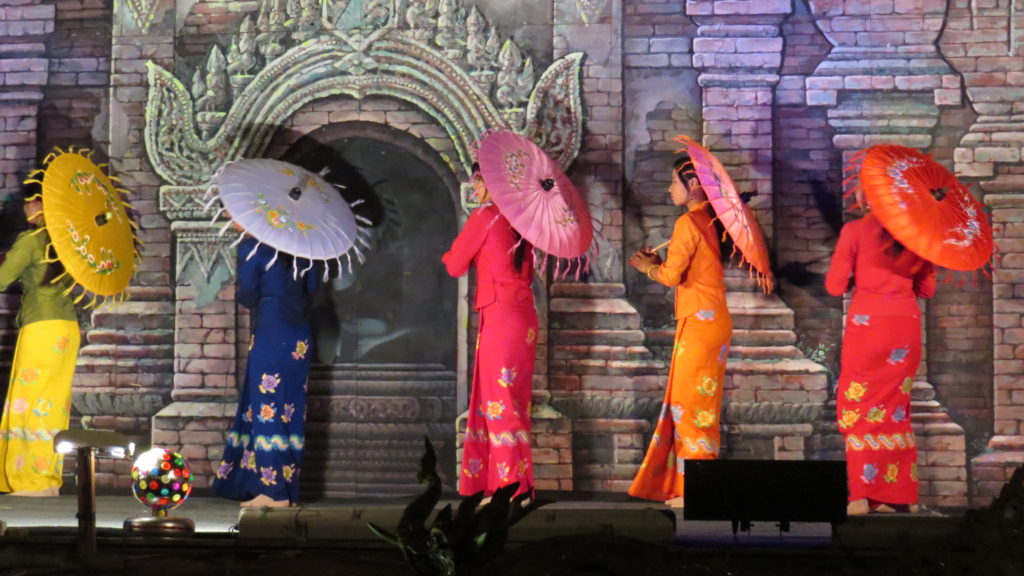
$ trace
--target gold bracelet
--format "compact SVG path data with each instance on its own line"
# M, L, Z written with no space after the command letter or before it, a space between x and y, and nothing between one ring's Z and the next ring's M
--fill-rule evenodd
M653 281L657 281L656 280L652 275L652 271L661 266L658 264L652 264L648 269L646 273L646 276Z

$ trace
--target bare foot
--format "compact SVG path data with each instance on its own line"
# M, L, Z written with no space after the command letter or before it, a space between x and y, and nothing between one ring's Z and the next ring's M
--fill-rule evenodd
M920 506L917 504L910 504L908 507L908 512L912 514L916 514L920 512Z
M8 495L12 496L25 497L42 498L59 496L59 488L55 487L50 487L45 489L20 491L13 492Z
M268 496L264 495L260 495L252 499L241 503L240 506L244 508L256 508L260 507L283 508L288 507L291 505L289 500L274 500Z
M675 497L665 501L665 505L670 508L684 508L684 499L683 495L678 497Z
M898 512L895 508L885 503L881 503L871 508L872 512L888 514Z
M855 500L848 503L847 512L847 516L853 516L866 515L870 509L867 499L858 499L860 500Z

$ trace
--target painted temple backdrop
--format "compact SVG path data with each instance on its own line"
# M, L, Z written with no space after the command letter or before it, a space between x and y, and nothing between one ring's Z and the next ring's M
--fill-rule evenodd
M73 425L119 430L142 441L180 449L207 483L235 407L249 320L233 301L234 255L198 202L208 178L225 162L244 157L276 157L328 173L373 223L370 259L322 290L316 303L318 357L311 376L305 491L309 497L411 494L423 435L434 440L451 484L475 336L471 281L448 279L439 261L463 220L473 142L485 129L502 125L531 136L559 160L586 195L599 237L600 254L587 278L536 282L541 323L534 396L535 461L539 489L623 492L640 463L663 393L673 324L670 293L624 269L628 253L668 238L677 213L665 195L676 134L687 133L719 154L753 207L771 243L779 289L765 297L741 269L729 272L729 301L735 324L723 420L726 458L842 459L842 440L832 417L844 303L825 294L822 280L844 213L841 191L843 162L863 146L887 141L923 149L960 174L991 209L1002 260L994 276L946 282L925 308L926 355L913 390L923 504L951 508L985 505L1024 458L1024 67L1024 1L1016 0L163 0L5 0L0 7L0 251L20 229L20 181L53 146L91 147L134 194L146 248L128 301L83 313L83 346L74 385ZM0 295L0 370L10 370L17 294ZM99 477L104 486L127 486L128 463L102 462Z

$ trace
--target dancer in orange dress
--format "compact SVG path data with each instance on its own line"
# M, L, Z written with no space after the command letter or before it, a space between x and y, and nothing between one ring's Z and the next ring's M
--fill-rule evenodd
M825 282L829 294L840 297L852 288L853 294L846 322L837 395L837 420L845 439L849 494L848 514L856 515L874 511L915 510L918 499L918 487L916 443L910 420L910 395L914 377L921 359L921 321L917 298L929 298L934 294L936 285L933 265L897 243L871 213L862 218L848 223L842 229Z
M676 331L664 404L645 458L629 490L630 495L653 500L664 500L668 506L679 507L683 506L685 461L689 459L715 459L719 453L721 408L726 361L732 333L732 320L726 303L724 277L719 241L708 210L705 196L692 172L688 155L676 160L668 192L674 205L685 207L687 211L676 220L665 262L651 249L639 250L630 260L631 265L654 281L676 289L675 302Z

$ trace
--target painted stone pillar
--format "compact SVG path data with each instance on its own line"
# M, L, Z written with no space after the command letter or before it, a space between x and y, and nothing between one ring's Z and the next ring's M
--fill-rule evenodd
M1024 463L1024 349L1024 324L1021 320L1024 302L1021 298L1024 275L1020 264L1024 250L1024 177L1020 163L1024 155L1024 123L1020 116L1024 94L1024 53L1020 33L1024 26L1024 12L1018 0L993 0L988 2L958 2L950 9L950 21L942 40L943 53L963 76L967 97L977 117L954 152L955 169L961 177L977 182L991 211L993 231L1000 256L992 277L993 363L993 428L987 451L971 460L972 484L971 507L985 506L997 496L1016 468Z
M989 443L987 452L973 459L971 464L974 481L971 506L987 505L999 493L1017 467L1024 464L1024 313L1024 256L1021 248L1024 244L1024 196L1019 193L988 194L984 200L992 209L992 218L996 243L1004 250L999 266L993 271L993 318L995 342L994 367L994 434Z
M925 0L917 2L863 3L828 0L807 0L819 28L833 47L826 58L806 81L808 106L828 106L829 123L835 131L833 142L844 154L844 162L856 150L881 142L895 143L918 148L928 148L932 143L932 131L938 123L939 106L959 106L961 102L960 78L938 52L936 41L944 23L948 0Z
M35 166L37 155L37 132L39 107L49 75L49 64L45 45L40 40L52 33L54 28L55 7L36 0L25 0L18 3L7 3L0 13L0 127L0 148L4 152L0 162L0 208L8 201L18 201L24 178ZM0 365L0 374L9 374L17 333L14 322L21 299L15 295L0 295L0 358L5 359ZM2 239L13 242L15 235L6 230ZM20 210L12 210L11 218L21 218Z
M961 79L938 52L936 41L944 23L948 0L926 0L915 2L866 3L825 0L807 0L816 24L833 47L811 76L806 79L806 105L827 107L828 122L834 131L833 144L843 155L844 166L860 149L882 142L926 149L933 144L933 133L939 121L940 107L961 105ZM956 424L936 399L934 387L926 381L926 364L922 363L912 394L912 421L917 440L921 504L943 507L963 507L967 505L966 444L963 428Z
M693 65L700 73L698 81L702 89L704 125L702 143L715 153L727 168L741 193L757 193L748 205L753 209L766 236L772 237L772 170L774 89L779 80L783 51L783 39L780 34L780 24L792 11L792 3L785 0L751 2L688 0L686 4L687 13L699 26L697 36L693 41Z
M145 157L145 110L148 88L146 62L173 67L177 4L176 0L157 0L147 3L118 1L114 3L112 33L109 130L111 172L121 178L123 186L134 193L132 200L140 216L140 236L144 243L142 262L131 289L132 300L111 306L94 314L94 327L102 319L102 332L87 335L88 344L81 353L93 366L80 366L80 371L87 370L88 381L81 387L83 400L89 399L98 413L93 420L104 420L105 397L109 395L117 402L128 405L111 425L137 436L150 438L153 444L183 452L201 482L209 479L208 466L190 445L191 421L180 420L165 426L181 432L173 438L160 434L161 416L174 397L178 347L190 345L176 340L176 331L181 329L172 288L171 268L173 244L172 231L161 199L160 178ZM180 253L175 260L182 266ZM122 421L129 415L133 422Z
M15 195L22 187L22 181L30 170L34 169L37 155L37 121L39 105L49 76L49 62L43 40L54 31L55 7L40 0L6 1L4 9L0 11L0 113L0 141L4 154L0 161L0 206L9 195Z

